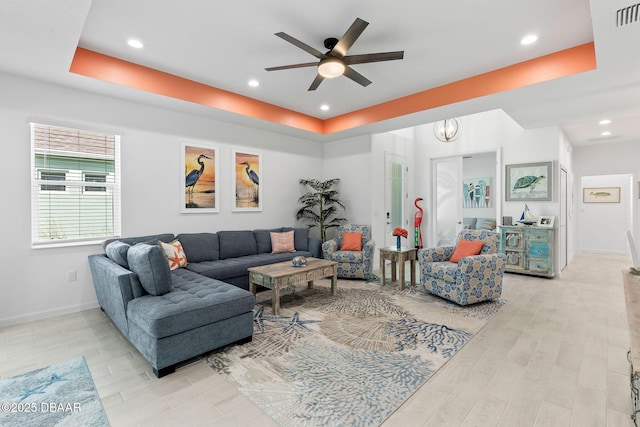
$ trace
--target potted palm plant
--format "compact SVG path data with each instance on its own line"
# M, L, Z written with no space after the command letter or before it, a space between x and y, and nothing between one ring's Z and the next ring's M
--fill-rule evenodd
M297 202L303 205L296 213L296 219L308 224L310 228L318 226L320 233L320 237L323 242L326 241L326 231L331 228L339 227L347 219L338 217L338 207L346 209L339 198L339 192L333 188L339 183L340 179L335 178L323 181L315 179L300 179L299 182L308 191L299 198Z

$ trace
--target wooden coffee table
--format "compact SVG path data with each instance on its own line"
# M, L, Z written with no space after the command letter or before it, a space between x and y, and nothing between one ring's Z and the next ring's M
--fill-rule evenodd
M293 285L308 283L308 288L312 289L314 280L331 277L331 294L335 295L337 284L337 262L313 258L307 258L306 266L294 267L290 261L256 267L248 268L249 274L249 286L252 293L256 296L256 286L259 285L273 290L272 301L272 308L274 316L279 314L280 296L280 289Z

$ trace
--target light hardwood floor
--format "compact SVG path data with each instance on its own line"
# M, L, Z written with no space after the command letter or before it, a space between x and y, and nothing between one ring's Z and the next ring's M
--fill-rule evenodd
M384 427L399 426L632 426L628 365L626 358L629 342L621 270L628 268L629 259L625 256L586 254L576 257L556 280L509 274L505 275L503 297L509 301L480 333L460 351L384 423ZM159 380L153 376L149 365L119 333L99 309L0 328L0 377L4 378L79 356L85 356L112 426L270 426L275 424L232 386L198 360Z

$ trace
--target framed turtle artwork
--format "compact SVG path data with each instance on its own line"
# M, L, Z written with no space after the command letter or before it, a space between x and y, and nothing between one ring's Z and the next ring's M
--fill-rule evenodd
M552 201L552 194L553 162L542 162L540 163L533 163L506 165L505 182L505 201Z

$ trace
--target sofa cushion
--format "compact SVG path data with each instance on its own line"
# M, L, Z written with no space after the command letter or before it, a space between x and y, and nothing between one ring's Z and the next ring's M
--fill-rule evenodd
M294 231L292 230L287 232L272 232L270 233L272 249L272 253L278 253L295 252L294 237Z
M217 233L218 235L220 246L220 259L234 258L249 255L254 255L258 253L257 248L257 244L254 236L254 232L250 230L241 230L239 231L221 231Z
M467 217L463 218L463 228L466 229L474 229L476 228L477 218L473 217Z
M117 240L128 244L132 246L139 243L145 243L153 245L157 244L158 240L165 242L170 242L175 239L174 235L170 233L166 233L160 234L141 236L112 239L109 239L104 242L103 246L106 250L106 246L112 242Z
M184 269L179 269L171 272L173 284L170 292L158 297L144 296L130 301L127 307L127 314L129 321L133 322L150 335L157 338L161 338L174 335L251 311L255 303L255 297L249 292L229 284L202 276Z
M105 248L105 252L108 258L125 268L129 268L127 260L127 256L128 250L132 246L128 244L117 240L108 244Z
M189 262L215 261L221 258L220 257L219 240L217 234L211 233L182 233L177 236L182 245Z
M270 232L281 232L283 228L276 228L274 229L258 229L254 230L255 239L257 244L257 248L258 254L267 253L271 253L272 251Z
M212 262L190 263L185 269L198 273L208 277L220 280L225 280L238 277L248 276L247 268L293 260L295 256L311 257L311 252L303 251L275 254L263 254L253 255L237 258L233 258Z
M171 276L168 261L160 246L140 243L132 246L128 251L127 260L130 268L137 276L143 288L150 294L155 296L165 294L170 291L171 283Z
M183 248L179 240L177 239L169 243L158 241L158 245L164 252L166 257L169 264L170 270L174 270L186 266L188 263L188 261Z
M309 227L295 228L287 227L283 227L282 230L284 232L294 230L294 243L296 251L308 251L309 249L308 245L309 245Z
M479 218L476 227L476 229L495 230L496 228L496 221L495 219L485 218Z

